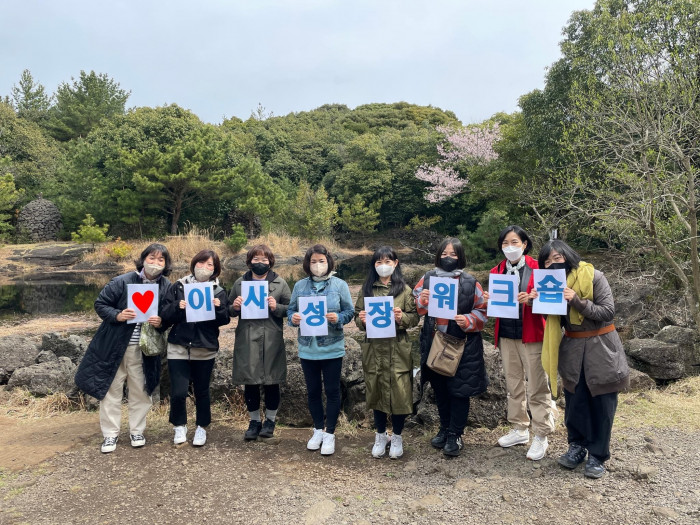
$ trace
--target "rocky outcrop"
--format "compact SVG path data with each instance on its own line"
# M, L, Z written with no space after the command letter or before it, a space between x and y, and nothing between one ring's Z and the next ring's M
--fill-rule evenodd
M15 370L35 363L40 350L32 341L24 337L14 336L0 338L0 384L7 384L10 378Z
M651 339L632 339L625 342L625 348L630 366L647 374L654 379L663 381L679 379L687 376L700 374L700 346L698 342L696 333L693 329L677 326L669 325L664 327Z
M69 393L75 390L74 377L76 367L68 357L61 357L54 360L48 360L15 370L10 379L7 385L11 388L21 387L25 388L34 395L47 395L55 393Z
M67 357L77 365L84 355L88 345L88 340L78 335L70 335L67 337L63 337L56 333L43 334L41 349L43 351L49 351L58 357Z
M80 261L83 254L93 250L92 246L88 244L82 244L67 243L63 244L40 245L21 249L14 249L12 253L8 258L10 260L21 261L25 263L30 263L44 268L49 267L63 267L70 266Z

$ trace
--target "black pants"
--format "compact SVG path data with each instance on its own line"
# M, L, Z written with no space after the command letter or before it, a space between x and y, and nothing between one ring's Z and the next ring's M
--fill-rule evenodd
M260 385L244 385L244 394L246 406L249 412L253 412L260 409L261 399ZM276 384L270 385L263 385L265 393L265 403L266 409L272 410L276 410L279 408L280 400L280 385Z
M340 380L342 365L342 357L333 359L315 360L300 359L306 382L308 397L308 403L315 429L324 429L324 410L321 391L325 390L326 398L325 425L327 433L334 433L340 411Z
M601 462L608 460L610 456L610 445L611 433L618 400L618 393L614 392L593 397L586 383L584 373L582 369L579 381L573 394L564 389L566 406L565 411L565 424L567 428L569 443L576 443L588 449L589 453Z
M439 415L441 428L445 429L449 432L461 436L466 426L470 407L470 398L455 397L450 394L447 382L450 378L445 377L437 374L431 374L430 378L430 382L434 391Z
M388 414L378 410L374 410L374 420L377 433L381 434L386 432L388 418ZM400 415L392 414L391 417L393 434L401 435L407 415L405 414Z
M169 422L175 426L185 425L187 421L186 404L190 381L192 382L195 399L196 413L196 425L203 427L209 426L211 419L210 393L209 388L211 376L215 359L203 360L168 359L168 367L171 384Z

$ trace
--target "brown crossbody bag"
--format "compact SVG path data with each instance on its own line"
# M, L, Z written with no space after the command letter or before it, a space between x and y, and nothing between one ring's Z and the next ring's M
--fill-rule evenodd
M431 369L437 373L449 377L455 376L459 363L463 354L466 343L466 339L461 339L442 332L437 330L434 335L426 364Z

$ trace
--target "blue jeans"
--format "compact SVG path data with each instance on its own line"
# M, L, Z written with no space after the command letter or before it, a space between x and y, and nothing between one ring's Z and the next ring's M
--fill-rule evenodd
M326 400L325 423L326 433L334 433L340 411L341 402L340 389L340 379L342 367L342 356L340 358L317 360L300 359L306 382L309 408L313 421L315 429L324 429L324 410L322 398L322 392L325 388Z

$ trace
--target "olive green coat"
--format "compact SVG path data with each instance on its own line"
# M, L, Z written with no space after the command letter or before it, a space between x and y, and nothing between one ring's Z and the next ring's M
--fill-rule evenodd
M254 385L267 384L280 384L286 380L287 372L285 347L283 337L283 323L287 315L287 310L291 295L289 287L286 281L277 275L272 276L268 275L269 295L273 297L277 303L276 309L270 312L270 316L266 319L239 319L235 332L235 336L232 371L232 384ZM241 295L242 281L250 278L250 271L234 283L229 296L229 301L231 305L236 298ZM229 311L232 317L240 316L240 311L235 310L230 306Z
M407 285L404 290L394 299L394 307L400 308L403 313L401 320L397 325L397 334L395 338L366 339L361 343L362 353L362 360L366 390L366 404L367 408L398 415L413 413L413 402L412 385L413 379L412 346L405 329L418 325L419 319L411 289ZM359 312L364 310L364 298L361 291L355 306L355 318L357 326L362 330L366 329L364 324L359 318ZM387 296L391 288L377 280L373 287L374 297Z

